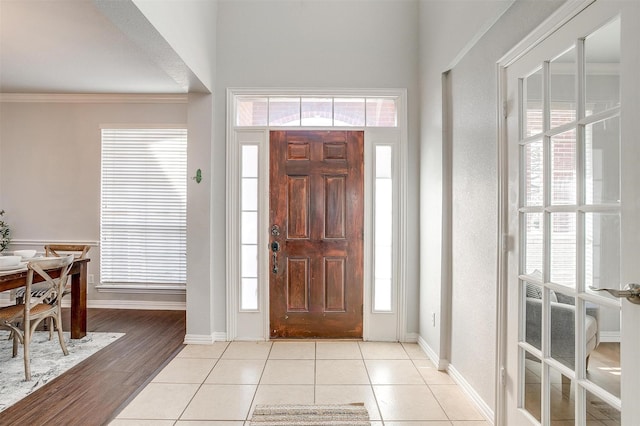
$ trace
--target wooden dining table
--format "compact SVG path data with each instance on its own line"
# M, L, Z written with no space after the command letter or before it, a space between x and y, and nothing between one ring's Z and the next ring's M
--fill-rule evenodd
M70 334L72 339L79 339L85 337L87 332L87 264L90 260L88 257L81 259L75 259L69 274L71 278L71 327ZM19 288L26 285L27 277L27 270L7 274L0 274L0 292ZM34 274L34 283L45 280L36 274ZM50 272L51 278L56 278L60 271Z

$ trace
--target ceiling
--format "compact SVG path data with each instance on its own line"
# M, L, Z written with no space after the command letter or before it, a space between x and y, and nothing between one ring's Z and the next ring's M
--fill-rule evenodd
M186 93L188 88L155 57L147 53L98 9L99 2L88 0L0 0L0 93Z

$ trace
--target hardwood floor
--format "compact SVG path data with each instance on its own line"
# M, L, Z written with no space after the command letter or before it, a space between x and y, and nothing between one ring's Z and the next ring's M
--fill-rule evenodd
M184 311L148 311L101 309L90 309L88 315L88 331L122 332L126 335L31 394L0 414L0 425L106 425L136 393L145 384L170 360L183 345L186 323ZM68 331L70 315L67 309L63 314L63 329Z

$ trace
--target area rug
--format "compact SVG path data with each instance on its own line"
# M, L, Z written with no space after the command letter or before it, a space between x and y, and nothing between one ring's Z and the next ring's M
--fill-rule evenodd
M369 416L367 411L363 403L353 403L355 404L335 405L257 405L254 410L250 425L253 426L300 426L304 425L313 426L317 425L334 426L359 426L370 425Z
M52 340L48 341L48 332L39 331L35 333L30 347L31 357L31 381L25 382L23 350L19 345L18 355L12 359L12 340L8 340L9 333L5 331L0 331L0 412L7 408L42 386L124 335L123 333L89 333L82 339L69 339L69 333L64 333L66 344L69 352L69 356L64 356L55 333Z

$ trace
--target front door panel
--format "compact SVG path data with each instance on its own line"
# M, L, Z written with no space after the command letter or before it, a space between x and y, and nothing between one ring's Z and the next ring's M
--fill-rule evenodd
M271 131L270 136L270 223L271 227L270 260L270 333L272 338L295 337L362 338L363 273L363 132L331 131Z

